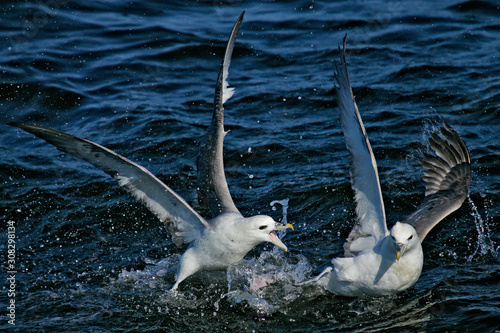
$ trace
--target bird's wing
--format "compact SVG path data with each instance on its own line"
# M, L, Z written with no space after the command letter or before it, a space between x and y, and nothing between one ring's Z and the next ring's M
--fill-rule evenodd
M444 139L434 132L429 140L430 146L436 155L425 154L425 158L421 162L424 173L423 178L426 188L425 197L422 203L415 212L408 216L404 222L410 224L415 228L421 242L430 230L445 217L460 207L468 194L468 189L471 182L471 168L469 152L464 142L457 132L446 124L440 129Z
M352 186L355 192L357 221L348 238L344 248L347 256L354 255L364 249L373 245L388 234L385 217L384 205L379 180L376 161L352 92L347 69L345 56L346 48L346 36L343 42L343 47L340 51L340 61L335 62L336 70L335 77L338 85L336 89L338 105L341 111L341 122L346 144L352 160L350 171Z
M55 146L62 151L84 160L99 168L117 180L119 184L139 200L166 225L170 232L174 243L179 246L185 243L189 243L198 238L208 223L182 198L146 169L106 148L90 141L56 130L40 126L22 123L9 123L8 125L15 126L27 131Z
M223 143L226 132L224 130L224 103L234 94L234 88L229 88L227 81L228 72L235 43L243 19L244 11L239 17L234 26L230 35L223 60L220 66L218 77L215 90L214 106L214 110L211 124L206 134L198 156L198 196L201 204L208 204L214 217L222 213L231 212L239 212L232 199L227 183L224 171L223 154Z

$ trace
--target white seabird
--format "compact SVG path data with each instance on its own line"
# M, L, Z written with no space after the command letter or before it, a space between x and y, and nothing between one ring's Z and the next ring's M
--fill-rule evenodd
M175 282L171 290L176 290L182 281L198 271L226 269L239 263L248 252L261 242L270 242L286 251L288 250L274 231L292 227L291 224L283 224L276 222L269 216L259 215L246 218L236 208L229 192L224 173L223 158L223 141L225 133L223 127L223 104L233 95L233 88L228 88L227 77L232 53L243 18L244 11L234 25L227 44L225 55L220 67L215 92L214 115L199 156L198 171L198 178L200 185L199 197L210 205L214 216L209 222L202 217L182 198L150 172L143 167L98 144L54 129L23 123L9 123L9 125L21 128L52 144L62 151L91 163L116 179L118 183L139 200L166 225L171 234L174 243L179 247L185 244L190 245L180 259Z
M355 195L357 221L344 245L345 257L332 259L333 267L329 267L313 280L334 294L354 297L368 295L376 296L389 295L405 290L413 285L420 276L423 264L423 253L421 243L429 231L445 217L460 207L467 195L471 179L470 157L467 147L456 131L445 124L441 129L444 140L434 132L429 140L430 146L436 155L425 154L425 159L421 161L424 173L423 179L426 187L425 198L416 211L406 218L404 222L396 222L392 228L388 231L376 162L360 115L351 88L345 58L346 38L344 38L342 51L339 47L340 61L335 62L337 84L336 89L338 105L341 111L341 122L347 147L352 160L350 172L352 185Z

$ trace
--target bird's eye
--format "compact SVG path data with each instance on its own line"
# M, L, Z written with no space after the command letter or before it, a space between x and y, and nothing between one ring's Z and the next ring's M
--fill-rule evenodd
M410 240L413 238L413 235L412 235L407 239Z
M263 230L267 228L267 226L265 225L263 225L259 227L259 230Z

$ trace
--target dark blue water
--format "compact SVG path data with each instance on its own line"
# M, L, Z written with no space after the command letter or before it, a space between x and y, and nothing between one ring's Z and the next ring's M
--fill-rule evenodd
M2 330L63 332L252 331L260 332L347 331L470 331L493 332L500 327L499 201L500 61L500 9L496 1L298 1L267 2L241 1L87 1L82 4L68 0L43 1L3 2L0 15L0 179ZM422 199L424 190L418 161L430 132L445 120L461 134L471 151L473 177L469 200L428 235L424 243L425 262L422 276L413 288L392 297L355 299L339 297L295 285L329 265L331 259L342 254L342 244L355 220L348 171L348 161L333 93L333 61L337 56L337 46L348 33L348 64L354 91L378 162L389 225L411 213ZM290 250L286 254L266 244L256 247L232 273L230 291L225 272L200 273L185 281L177 298L167 292L175 278L170 270L180 254L159 221L103 173L28 134L1 124L17 120L55 128L98 142L148 168L208 217L208 210L197 205L195 160L201 138L210 122L215 81L228 34L236 18L245 9L246 13L231 65L229 81L237 90L226 106L225 164L229 187L243 215L262 213L281 218L282 206L270 207L271 200L289 199L287 219L296 226L283 237ZM248 290L258 273L273 277L277 282L256 292ZM9 220L16 243L14 267L8 267ZM8 323L7 306L15 300L15 327ZM15 279L7 281L9 268L16 270ZM15 295L9 296L13 280Z

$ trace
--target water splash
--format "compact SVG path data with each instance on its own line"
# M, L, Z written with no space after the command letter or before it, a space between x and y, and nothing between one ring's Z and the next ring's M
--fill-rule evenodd
M273 251L266 251L261 253L259 257L243 260L241 264L236 267L232 270L232 276L234 280L239 282L238 287L222 297L235 306L240 306L244 304L259 315L270 315L284 309L292 302L303 296L305 287L299 283L303 281L312 273L313 268L304 256L298 255L284 255L282 251L276 253Z
M271 205L274 212L276 209L275 205L278 204L282 205L282 210L283 214L282 223L285 224L287 223L287 213L289 200L290 199L286 198L282 200L275 200L270 203L270 207Z
M273 246L271 250L262 252L257 256L243 259L240 264L228 269L225 282L222 274L210 272L200 272L195 279L191 280L189 287L179 290L173 295L169 290L172 286L173 279L180 255L176 254L161 260L154 260L146 259L147 266L141 270L123 270L109 288L118 288L122 291L134 290L134 292L148 290L144 297L144 302L149 302L167 312L204 308L211 309L211 316L216 316L227 313L228 309L232 308L250 310L258 316L269 316L286 310L290 303L304 296L306 288L299 284L312 274L313 268L306 258L300 254L286 253ZM271 201L272 210L278 209L277 204L282 205L282 222L287 223L289 199ZM287 230L281 230L281 239Z
M274 212L276 209L276 204L280 204L282 207L282 218L281 223L286 224L288 223L287 218L287 214L289 201L289 197L281 200L273 200L270 204L271 207ZM288 229L284 229L277 232L278 238L283 239L284 238ZM276 247L274 247L272 251L274 255L278 255L278 254L281 250Z
M177 268L178 262L180 255L176 254L160 260L155 260L144 258L147 265L143 270L130 269L132 270L123 269L114 283L117 284L125 284L130 283L136 286L145 286L154 289L159 288L166 289L170 289L171 285L167 281L165 277L168 274L174 275Z
M475 226L478 233L478 239L476 244L476 248L473 254L467 259L470 263L476 254L485 255L489 253L496 257L497 253L494 244L490 237L490 231L488 225L484 221L477 208L477 207L470 197L468 195L468 201L472 209L471 215L474 217Z
M271 315L284 309L292 302L304 295L304 287L300 285L313 271L312 266L304 256L290 253L285 253L276 247L269 251L265 251L255 258L244 259L241 264L232 268L230 274L234 288L221 296L217 304L224 299L234 306L244 306L248 309L252 309L258 315ZM275 200L270 203L273 210L277 209L276 204L280 204L282 208L282 223L288 223L287 216L289 198L281 200ZM278 237L282 238L287 230L281 230Z

